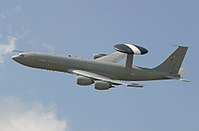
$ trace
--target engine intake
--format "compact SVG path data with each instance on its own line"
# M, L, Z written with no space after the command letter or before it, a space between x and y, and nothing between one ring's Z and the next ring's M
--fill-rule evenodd
M99 82L95 82L95 89L100 90L107 90L111 88L113 86L109 83L107 82L97 81Z
M84 86L93 84L95 82L91 79L86 77L80 76L78 76L77 79L77 84L80 85Z

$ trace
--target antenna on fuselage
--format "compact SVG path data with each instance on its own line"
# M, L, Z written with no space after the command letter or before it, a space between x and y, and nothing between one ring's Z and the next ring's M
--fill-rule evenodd
M142 55L148 53L148 50L143 47L133 44L118 44L114 46L114 49L117 51L127 54L126 63L126 68L132 68L134 55Z

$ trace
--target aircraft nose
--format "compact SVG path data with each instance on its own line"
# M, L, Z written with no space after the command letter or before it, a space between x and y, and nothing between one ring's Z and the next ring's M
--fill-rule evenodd
M11 57L14 61L18 62L19 58L18 56L13 56Z

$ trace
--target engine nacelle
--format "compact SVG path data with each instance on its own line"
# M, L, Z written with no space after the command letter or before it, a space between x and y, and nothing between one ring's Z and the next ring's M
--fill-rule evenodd
M97 59L107 55L108 54L94 54L94 59Z
M99 82L95 82L95 89L100 90L107 90L111 88L113 86L109 83L107 82L97 81Z
M77 84L80 85L84 86L93 84L95 82L91 79L86 77L80 76L78 76L77 79Z

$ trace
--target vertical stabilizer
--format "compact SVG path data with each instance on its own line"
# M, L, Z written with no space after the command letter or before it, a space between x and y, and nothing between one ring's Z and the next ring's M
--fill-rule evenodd
M172 74L178 74L182 63L188 48L189 47L179 46L164 62L158 66L153 69L164 72L168 72Z

